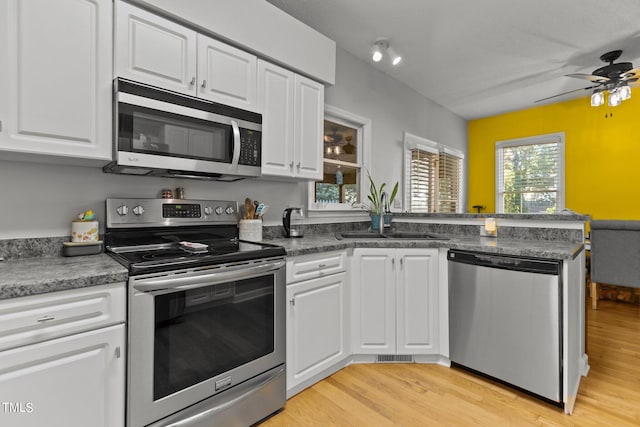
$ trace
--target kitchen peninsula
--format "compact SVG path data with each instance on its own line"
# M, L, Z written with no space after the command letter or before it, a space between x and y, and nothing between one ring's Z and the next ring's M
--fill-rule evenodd
M532 215L440 214L396 214L393 224L394 230L431 233L447 239L402 239L392 238L336 239L337 232L365 228L367 223L331 225L321 224L307 224L304 239L283 239L277 227L264 233L272 238L270 242L284 246L289 257L287 278L289 307L288 326L289 353L288 358L288 395L291 396L349 363L364 362L396 361L449 364L449 308L447 251L452 249L491 254L559 261L561 265L562 387L561 403L568 414L572 412L581 377L589 371L585 345L585 316L584 309L585 285L584 226L587 216L572 213ZM485 218L497 218L497 237L480 237ZM305 308L310 312L335 314L334 322L306 317ZM311 355L305 335L328 345ZM389 312L396 313L380 322ZM297 345L296 340L302 340L305 345Z

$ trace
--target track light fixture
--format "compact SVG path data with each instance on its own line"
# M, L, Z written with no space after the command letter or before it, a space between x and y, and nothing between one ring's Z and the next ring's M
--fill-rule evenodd
M397 65L401 62L402 58L389 44L388 39L384 38L380 38L375 41L373 48L372 59L375 62L380 62L385 54L386 53L390 60L393 66Z
M401 62L402 58L401 56L396 53L394 49L390 46L389 46L387 50L387 52L389 55L391 61L394 66L399 64Z

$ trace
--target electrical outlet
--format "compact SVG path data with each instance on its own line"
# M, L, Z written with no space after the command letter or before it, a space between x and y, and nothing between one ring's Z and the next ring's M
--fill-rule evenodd
M393 207L395 209L401 209L402 207L402 202L397 197L395 200L394 198Z

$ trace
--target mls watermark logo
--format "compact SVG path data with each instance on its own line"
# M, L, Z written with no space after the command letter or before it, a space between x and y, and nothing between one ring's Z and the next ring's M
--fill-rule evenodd
M31 414L34 410L34 406L32 402L0 402L0 412L7 414Z

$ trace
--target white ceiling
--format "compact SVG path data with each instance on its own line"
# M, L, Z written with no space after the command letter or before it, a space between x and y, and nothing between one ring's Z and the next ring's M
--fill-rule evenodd
M640 65L640 0L266 0L332 39L343 49L409 86L423 95L466 119L473 119L534 106L535 100L591 85L589 81L566 77L570 73L589 73L605 64L598 57L605 52L618 49L625 50L618 61L633 62L634 66ZM380 37L388 38L392 47L404 58L399 66L393 67L385 60L374 64L371 59L373 44ZM550 103L588 95L588 90L546 101Z

